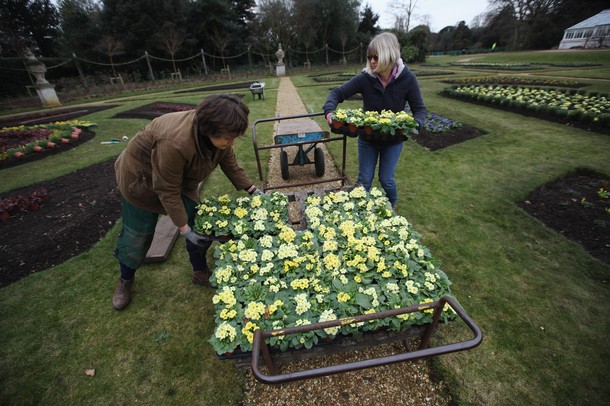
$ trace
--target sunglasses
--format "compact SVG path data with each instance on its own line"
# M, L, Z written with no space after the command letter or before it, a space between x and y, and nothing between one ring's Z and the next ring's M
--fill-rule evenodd
M368 57L367 55L367 58L369 61L374 60L374 61L378 61L378 56L369 55Z

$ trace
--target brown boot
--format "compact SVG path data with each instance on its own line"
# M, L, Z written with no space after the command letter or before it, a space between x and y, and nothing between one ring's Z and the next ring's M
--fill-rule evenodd
M112 300L113 309L117 310L121 310L127 307L130 302L131 298L131 290L135 279L125 280L119 277Z
M193 284L200 285L210 285L209 278L210 278L210 274L209 270L205 270L203 271L193 271L192 278L192 280Z

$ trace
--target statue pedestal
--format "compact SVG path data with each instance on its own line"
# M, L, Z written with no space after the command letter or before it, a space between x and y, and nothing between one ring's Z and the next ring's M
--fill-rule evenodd
M55 85L49 83L44 84L34 84L29 87L35 89L41 102L42 102L43 107L56 107L61 106L61 104L54 89Z
M280 64L276 65L276 76L285 76L286 72L285 71L285 65L283 64Z

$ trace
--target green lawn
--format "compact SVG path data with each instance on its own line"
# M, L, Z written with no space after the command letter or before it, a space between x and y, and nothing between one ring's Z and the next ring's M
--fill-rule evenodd
M452 290L464 308L483 330L484 342L474 350L433 358L434 373L446 382L457 405L606 405L610 392L607 384L610 374L608 281L610 266L591 257L583 248L537 222L515 204L535 188L582 167L609 175L610 137L438 96L444 85L438 77L421 77L420 82L428 109L485 131L485 136L431 153L412 141L407 142L396 174L400 195L397 212L407 217L453 282ZM125 312L114 312L109 304L118 270L112 253L117 228L86 254L0 290L0 404L66 403L121 404L239 404L244 379L228 361L218 361L207 340L212 331L212 289L196 287L190 283L188 261L180 240L165 263L146 266L137 273L136 300ZM0 192L46 179L118 155L121 145L100 147L98 141L135 133L147 120L111 119L114 114L155 100L151 95L131 98L119 107L84 118L98 123L95 140L69 152L3 171ZM610 52L559 52L480 55L476 61L509 62L594 62L610 68ZM331 85L317 83L307 76L292 77L306 106L321 107ZM245 98L251 109L251 120L275 116L277 78L266 78L265 103ZM237 144L237 154L253 179L258 178L251 141L248 136ZM233 189L219 171L206 184L205 193L219 194ZM357 176L356 142L348 142L347 169L352 180ZM591 84L587 91L609 91L609 75L593 80L576 77ZM166 95L164 101L196 103L204 94ZM441 328L442 341L451 341L463 333L453 325ZM488 70L465 71L455 67L460 76L491 74ZM270 142L270 129L256 129L260 140ZM533 76L550 76L552 68L525 72ZM340 143L327 144L336 159L341 157ZM442 64L460 57L441 57L430 61ZM95 368L95 376L87 377L84 370ZM346 107L359 107L359 102L349 102Z

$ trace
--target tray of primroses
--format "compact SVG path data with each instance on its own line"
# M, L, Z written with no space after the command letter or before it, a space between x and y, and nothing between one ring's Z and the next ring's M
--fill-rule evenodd
M451 296L449 279L439 266L439 262L420 241L420 236L405 218L395 214L383 192L375 187L368 193L360 186L349 191L343 190L330 192L322 196L311 194L306 199L304 213L308 227L304 230L295 230L288 223L288 198L283 193L275 192L269 195L249 198L234 198L224 197L208 199L200 204L196 224L196 231L214 234L230 233L233 238L215 247L215 267L210 281L216 289L213 301L215 312L215 329L209 341L219 355L251 351L254 331L258 329L273 330L350 317L436 301L443 296ZM310 348L322 341L379 329L401 332L432 321L432 310L425 311L285 336L268 338L268 345L278 350ZM453 318L453 310L448 306L442 314L442 321Z

